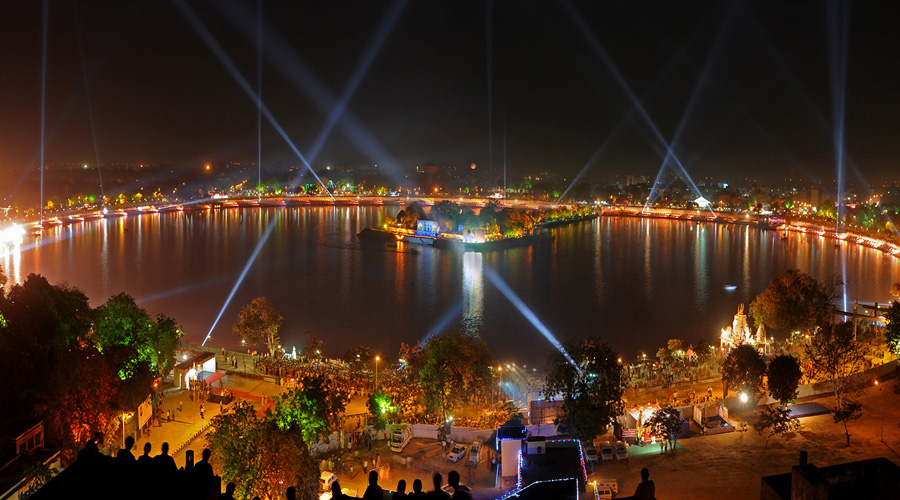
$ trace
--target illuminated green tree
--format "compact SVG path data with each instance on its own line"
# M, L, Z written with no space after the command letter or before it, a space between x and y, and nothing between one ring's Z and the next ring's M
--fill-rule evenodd
M386 416L392 413L391 400L387 394L381 393L371 393L367 402L367 407L374 421L374 426L376 430L383 430L386 426Z
M132 297L123 292L112 297L94 312L94 337L99 350L104 353L110 353L118 360L120 377L124 380L137 375L144 369L148 369L153 375L160 376L172 370L178 339L184 334L174 320L163 315L159 315L156 321L142 308L138 306Z
M212 453L212 460L220 472L223 482L234 482L237 486L236 496L240 498L250 498L256 495L268 498L280 498L288 486L297 487L298 498L309 499L317 498L319 472L299 428L281 428L271 413L265 418L258 418L253 406L245 402L240 402L230 412L213 417L211 430L206 439Z
M282 430L297 429L305 441L311 443L316 443L321 436L326 436L339 425L340 418L349 399L349 393L329 382L324 376L312 375L300 379L297 386L274 398L274 407L267 412L268 417Z
M280 343L278 332L284 318L265 297L258 297L241 309L237 321L232 330L235 335L239 336L249 345L264 344L269 350L270 354L274 354Z

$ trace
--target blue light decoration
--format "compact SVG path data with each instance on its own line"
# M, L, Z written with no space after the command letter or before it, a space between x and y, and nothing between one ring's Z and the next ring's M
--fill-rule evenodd
M517 488L510 491L497 499L498 500L504 500L512 498L518 498L521 492L532 486L547 483L571 481L575 481L575 496L576 500L580 500L580 491L578 485L577 478L564 478L562 479L553 479L536 481L523 488Z
M510 498L517 498L522 491L533 485L552 482L569 481L575 481L576 485L576 499L580 499L580 493L577 478L572 478L554 479L537 481L523 487L522 482L523 455L521 450L518 455L517 474L517 479L516 488L498 498L497 500L504 500ZM580 461L584 480L587 484L588 475L587 475L582 444L580 440L574 439L549 439L545 443L563 443L574 442L578 444ZM497 441L518 440L522 440L519 438L500 438L500 427L496 429L497 435ZM501 468L498 465L495 480L495 485L499 483L499 472ZM594 487L595 497L599 500L599 495Z

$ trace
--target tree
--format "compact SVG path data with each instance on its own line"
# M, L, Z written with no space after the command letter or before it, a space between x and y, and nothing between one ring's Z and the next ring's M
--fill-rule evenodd
M304 332L307 334L308 338L305 344L303 353L307 360L320 360L323 358L322 353L324 342L309 331Z
M662 439L674 445L677 441L677 437L681 432L683 419L679 411L675 408L666 406L657 410L649 420L648 423Z
M810 363L813 372L811 376L817 378L821 377L831 382L836 399L836 409L844 408L844 398L852 390L847 377L859 371L864 367L865 357L865 349L854 337L852 323L848 322L843 323L823 325L813 336L805 349L806 356Z
M557 423L563 425L571 433L580 439L590 440L606 430L625 409L622 401L623 387L622 367L618 362L618 355L596 336L569 341L564 344L564 351L558 350L551 352L547 365L545 384L543 391L545 397L563 399L562 414Z
M285 429L277 425L276 417L270 414L265 418L258 418L255 410L249 403L240 402L230 412L213 417L211 430L206 439L212 452L212 459L218 466L223 482L234 482L237 486L236 497L247 498L259 494L268 498L278 498L289 485L297 488L298 498L312 499L317 497L319 471L298 428Z
M891 286L890 291L891 295L895 296L896 297L900 297L900 282L896 282Z
M454 331L431 337L425 346L425 356L423 365L419 375L419 381L423 391L424 402L429 409L442 411L442 420L459 402L483 400L487 397L491 378L490 368L494 362L484 340L477 336Z
M798 331L813 332L817 325L830 322L834 311L833 300L837 299L837 292L842 282L836 277L830 278L823 283L798 270L788 270L773 279L765 291L757 296L750 306L750 314L756 324L764 324L775 329L786 329L791 332Z
M277 333L283 321L283 317L265 297L257 297L249 304L243 307L238 316L237 322L233 328L233 333L241 338L248 344L253 345L264 344L269 350L270 354L274 354L281 341Z
M758 417L753 427L760 435L768 431L765 443L766 448L770 437L777 435L782 435L795 430L799 429L800 425L799 421L790 417L791 411L785 407L779 407L776 405L769 405Z
M386 426L386 416L392 412L391 401L390 397L386 394L377 392L369 395L367 403L367 407L374 420L374 426L376 430L383 430Z
M338 426L346 404L349 400L349 393L329 382L323 375L308 375L298 380L298 386L290 389L281 395L274 398L274 406L269 412L270 417L280 429L285 430L297 429L305 441L312 443L317 442L320 436L326 436Z
M359 371L373 365L374 356L370 348L366 346L359 345L349 349L343 356L343 360L353 369Z
M170 371L174 363L175 351L179 339L184 333L174 320L163 315L158 315L155 323L148 313L137 305L133 298L123 292L112 297L94 311L94 336L98 349L105 354L115 351L115 356L119 363L118 369L120 377L124 380L140 375L141 368L157 376L161 376Z
M800 380L802 376L799 361L792 356L786 355L780 355L771 359L768 364L767 371L767 383L769 392L771 396L785 406L796 399Z
M841 423L844 427L847 445L849 448L851 434L849 433L848 426L848 422L861 418L861 405L857 402L845 398L833 411L833 417L834 423Z
M762 391L762 384L766 369L765 362L754 347L746 344L742 344L733 349L725 359L722 369L722 378L729 388L736 387L739 392L745 393L755 400Z
M900 302L894 301L891 306L886 312L885 317L887 323L885 327L885 336L888 347L893 354L900 354Z

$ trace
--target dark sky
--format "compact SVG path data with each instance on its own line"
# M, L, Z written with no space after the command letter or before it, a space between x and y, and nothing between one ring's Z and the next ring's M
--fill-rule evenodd
M493 117L493 165L502 166L505 124L510 168L518 172L554 171L570 177L583 167L623 119L627 119L589 174L596 179L619 173L657 173L662 146L588 37L596 37L667 141L672 139L696 85L702 82L675 149L693 177L834 177L832 67L843 43L827 29L829 13L841 10L836 2L535 2L493 1L490 42L486 2L409 1L353 94L344 115L313 164L349 166L377 163L407 168L422 163L489 166L489 108ZM222 66L174 2L78 2L50 1L47 75L46 162L96 163L79 46L83 48L100 161L199 164L209 162L256 161L257 107ZM323 115L345 88L393 3L373 1L268 1L264 3L263 99L300 151L306 154L326 119ZM900 2L877 1L853 3L847 21L846 146L851 160L869 180L898 176L894 159L900 148L900 29ZM38 158L40 140L41 52L41 1L9 1L0 8L0 188ZM251 85L256 88L256 2L187 2ZM283 166L300 164L271 125L263 126L263 165ZM492 86L488 91L488 45L492 45Z

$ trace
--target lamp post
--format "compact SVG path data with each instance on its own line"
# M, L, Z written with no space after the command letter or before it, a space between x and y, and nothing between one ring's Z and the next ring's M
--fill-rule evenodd
M375 392L377 392L377 365L380 358L381 357L377 356L375 358L375 374L374 372L375 380Z
M878 380L876 379L874 383L878 387L880 395L881 403L881 442L884 443L883 431L884 427L883 408L884 407L883 402L883 392Z

